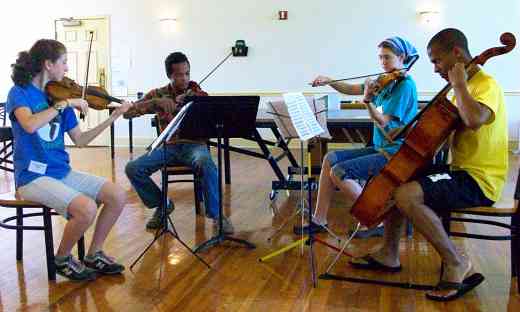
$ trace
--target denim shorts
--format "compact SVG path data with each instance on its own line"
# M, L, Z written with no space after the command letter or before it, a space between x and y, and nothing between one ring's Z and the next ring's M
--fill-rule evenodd
M68 219L67 208L74 198L82 194L94 200L99 203L97 199L99 193L103 185L107 182L107 178L92 175L77 171L72 170L61 180L46 176L40 177L17 189L18 194L25 200L37 202L54 209L58 213Z
M335 176L342 180L348 179L357 180L367 180L371 177L378 174L380 171L386 164L388 160L385 156L374 148L368 147L369 148L353 149L349 149L331 152L326 156L329 163Z

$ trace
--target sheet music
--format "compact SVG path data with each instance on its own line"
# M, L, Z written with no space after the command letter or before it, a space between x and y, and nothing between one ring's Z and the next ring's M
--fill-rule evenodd
M302 93L286 93L282 95L287 106L289 115L294 126L301 140L308 140L325 132L318 122L307 101Z
M158 145L160 145L164 140L168 141L171 137L179 128L183 119L185 116L187 111L193 102L189 102L183 106L179 112L170 122L167 126L150 146L149 149L149 153L156 149Z

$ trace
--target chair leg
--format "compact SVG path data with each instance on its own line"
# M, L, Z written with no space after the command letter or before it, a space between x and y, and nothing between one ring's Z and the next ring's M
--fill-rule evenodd
M413 235L413 226L411 222L407 219L406 222L406 234L407 238L411 238Z
M16 257L17 261L21 261L23 257L23 208L17 206L16 211L17 216L16 223L17 227L16 232Z
M450 214L449 212L442 216L441 215L441 220L443 227L446 232L448 236L450 236L451 224L451 212Z
M510 249L511 257L511 278L517 278L517 288L519 294L520 292L520 266L519 262L520 252L519 250L520 246L520 240L518 236L520 233L516 232L518 233L512 233L511 246L511 251Z
M202 200L201 191L200 181L198 176L194 175L194 193L195 207L196 215L200 215L202 214L201 210L201 206L200 204Z
M511 228L512 226L511 233L512 238L511 241L511 267L512 277L517 277L517 290L520 294L520 215L513 215L511 218Z
M520 239L519 234L520 236L520 231L517 231L516 236L514 236L511 240L511 278L512 278L516 277L517 289L517 290L520 295Z
M44 207L43 210L44 233L45 239L45 246L47 262L48 279L52 281L56 280L56 271L53 241L53 239L51 213L50 209Z
M518 264L517 251L520 246L518 243L518 239L514 237L512 237L511 242L511 247L510 251L511 255L511 273L512 277L514 277L518 276Z
M85 249L84 236L82 236L77 243L78 255L79 260L83 261L85 254Z

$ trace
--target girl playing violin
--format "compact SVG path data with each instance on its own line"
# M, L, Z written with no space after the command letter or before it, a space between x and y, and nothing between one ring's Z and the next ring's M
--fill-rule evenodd
M362 191L362 186L356 181L367 180L370 176L378 174L388 161L388 156L394 154L399 148L403 140L389 141L385 133L404 126L417 114L417 95L415 82L408 74L382 88L374 81L367 79L364 84L351 84L343 82L333 82L329 77L319 76L312 82L312 86L321 86L329 84L334 89L344 94L353 95L364 95L363 101L369 113L375 124L373 132L373 146L357 149L349 149L331 152L326 155L323 162L319 183L318 200L316 210L311 223L302 227L295 225L294 232L298 234L312 232L326 232L327 216L332 195L337 187L343 192L348 202L354 202ZM382 68L386 73L405 68L417 55L417 51L408 41L399 37L393 37L384 40L378 46L378 56ZM382 113L375 108L382 107Z
M57 41L44 39L37 41L29 51L21 52L12 68L12 77L14 84L9 93L7 103L7 111L11 120L14 139L14 155L15 185L18 193L23 199L38 202L53 209L67 219L61 242L55 257L57 273L74 280L91 280L98 274L115 274L124 271L124 266L117 263L103 252L103 244L109 232L121 213L126 201L125 190L104 178L72 170L69 157L64 145L64 134L68 133L75 145L82 147L88 144L130 107L130 103L125 102L111 114L109 118L95 128L85 132L80 131L74 109L84 112L88 110L88 104L84 99L73 98L49 104L45 88L48 81L61 81L68 69L65 45ZM97 221L91 245L82 264L71 255L71 249L94 221L99 203L104 206Z

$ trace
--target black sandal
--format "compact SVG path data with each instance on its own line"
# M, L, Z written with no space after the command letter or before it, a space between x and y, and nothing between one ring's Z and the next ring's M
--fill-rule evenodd
M394 267L388 266L378 261L371 256L370 255L366 255L366 256L359 258L354 259L349 262L351 266L357 269L372 270L382 271L384 272L393 273L400 272L402 269L401 265ZM353 260L360 260L364 261L364 263L360 262L354 262Z
M461 283L442 281L439 282L435 289L438 290L456 290L456 292L452 294L445 296L439 296L426 293L426 298L435 301L439 301L444 302L454 300L462 296L476 287L483 282L485 278L481 273L475 273L464 279Z

